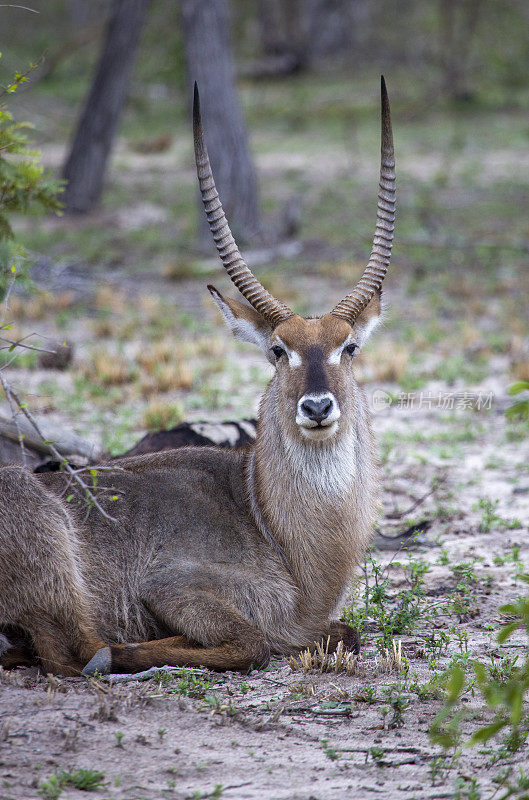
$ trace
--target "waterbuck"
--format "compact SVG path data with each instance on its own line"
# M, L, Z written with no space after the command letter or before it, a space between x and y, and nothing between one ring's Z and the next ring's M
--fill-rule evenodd
M196 166L206 214L222 263L248 304L225 298L213 287L208 287L225 321L238 339L258 345L276 370L261 400L256 443L242 449L188 448L126 458L99 475L99 487L110 491L98 495L114 521L74 498L66 476L58 472L36 475L12 466L0 469L0 652L0 662L8 667L37 657L46 671L68 675L135 671L165 664L241 670L266 664L271 653L293 654L324 636L358 651L358 632L337 621L341 600L370 539L377 492L377 480L366 398L354 379L354 358L380 316L381 284L389 264L394 229L395 173L389 103L382 78L382 140L377 222L371 258L356 287L329 312L320 318L302 318L265 290L244 262L231 233L215 187L204 139L196 86L193 117Z

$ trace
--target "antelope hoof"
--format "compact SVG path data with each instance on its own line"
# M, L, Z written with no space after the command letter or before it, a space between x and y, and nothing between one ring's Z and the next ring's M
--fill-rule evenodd
M329 649L332 653L336 648L339 641L342 641L345 648L357 655L360 651L360 636L357 629L344 623L338 622L332 623L329 632L330 636L330 642Z
M94 676L97 673L104 675L110 673L112 669L112 656L110 647L105 647L98 650L82 671L82 675L86 677Z

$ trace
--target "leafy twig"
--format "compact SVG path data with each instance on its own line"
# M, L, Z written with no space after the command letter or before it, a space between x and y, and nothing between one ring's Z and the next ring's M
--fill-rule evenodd
M63 464L65 471L70 477L82 490L89 503L94 505L103 516L108 520L112 522L116 521L114 517L110 516L99 503L93 493L82 479L76 470L73 469L68 462L59 452L52 443L46 440L37 421L28 410L25 403L22 402L12 387L6 380L0 370L0 381L7 397L11 397L20 410L28 420L42 441L46 442L53 456Z
M56 354L56 351L38 347L30 345L24 342L24 339L29 337L27 336L22 338L18 340L13 340L6 337L0 336L0 341L8 343L9 347L0 347L0 350L7 349L12 349L16 347L21 347L25 349L52 354Z

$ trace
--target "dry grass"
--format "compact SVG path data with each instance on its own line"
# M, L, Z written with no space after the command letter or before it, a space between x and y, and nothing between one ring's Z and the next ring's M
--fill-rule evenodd
M125 313L128 305L126 295L113 287L106 285L101 285L98 289L95 297L94 304L97 309L101 311L110 312L115 315L121 315Z
M91 324L92 329L95 339L113 339L120 338L120 326L113 317L95 319Z
M377 672L386 673L398 672L399 673L406 673L408 670L408 661L402 650L402 641L399 639L397 643L394 639L392 642L392 651L385 649L383 654L379 655L376 662L377 668Z
M364 369L369 373L371 377L378 381L386 381L397 382L401 380L407 369L409 361L409 350L402 345L390 341L384 343L366 353L364 357Z
M154 401L148 404L144 411L142 418L142 426L148 430L153 430L168 429L176 425L181 422L184 416L184 411L182 407L179 403Z
M338 642L335 652L329 654L328 650L330 641L330 637L325 641L315 642L315 650L306 649L299 654L298 658L292 657L287 662L293 671L300 671L305 674L313 672L317 672L321 674L325 672L344 673L349 676L363 674L363 668L359 661L358 656L345 649L342 641Z
M19 297L15 296L11 296L9 303L9 312L10 318L21 319L41 320L51 316L55 313L69 309L75 304L75 297L73 291L64 291L57 294L52 294L48 292L40 292L30 297L24 296Z
M101 384L107 386L120 385L134 381L136 377L136 369L121 355L100 349L94 351L91 356L90 360L81 365L80 370L81 374L87 379L97 384Z
M140 378L140 385L142 394L147 397L157 393L181 390L189 390L193 386L194 380L193 374L190 368L187 364L162 364L154 368L154 373L148 374L142 371Z
M173 342L166 340L164 341L156 342L143 349L137 356L138 363L149 373L153 371L158 365L171 363L177 360L177 354L180 347Z

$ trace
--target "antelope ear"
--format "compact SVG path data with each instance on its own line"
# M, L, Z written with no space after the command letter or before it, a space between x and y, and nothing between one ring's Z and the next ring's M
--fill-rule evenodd
M375 294L366 307L357 318L354 323L354 329L359 346L363 346L373 331L382 320L383 310L382 291L379 289Z
M237 340L256 345L267 354L269 347L269 341L272 331L270 324L250 305L228 298L224 298L213 285L208 285L208 289L228 326Z

